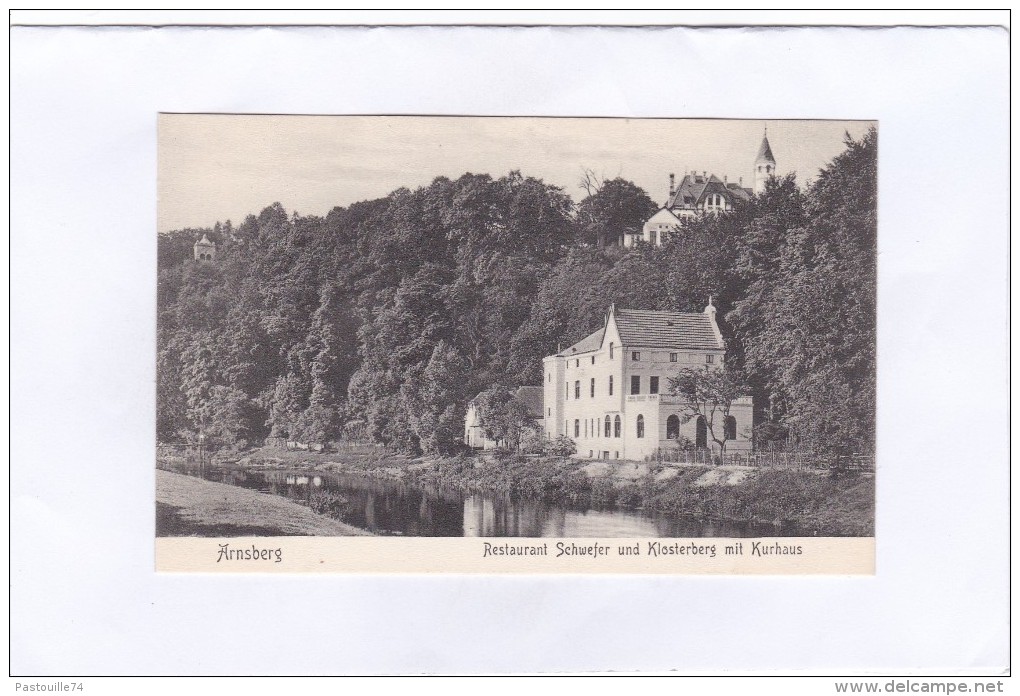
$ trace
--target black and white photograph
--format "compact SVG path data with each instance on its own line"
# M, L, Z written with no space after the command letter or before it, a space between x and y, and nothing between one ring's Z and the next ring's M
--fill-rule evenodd
M11 693L275 693L345 689L334 678L531 676L536 690L565 675L680 677L641 683L650 690L806 696L822 693L1007 693L1010 673L1011 479L1010 13L1003 11L443 11L13 10L10 19L9 683ZM434 682L444 692L490 686L472 678ZM619 683L585 680L584 690L619 690Z
M877 180L878 123L857 121L362 117L163 114L159 124L158 336L156 535L217 537L389 535L461 537L866 537L874 535Z

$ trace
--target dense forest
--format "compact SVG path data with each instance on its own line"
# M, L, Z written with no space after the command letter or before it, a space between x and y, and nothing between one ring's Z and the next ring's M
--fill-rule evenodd
M334 208L325 217L303 216L273 204L234 227L229 221L206 229L182 229L158 236L158 436L161 441L191 441L199 431L222 444L240 448L276 435L315 443L337 439L356 427L378 442L409 452L447 452L462 438L465 403L488 386L540 384L542 357L600 327L610 302L628 308L696 312L713 295L728 348L728 364L742 372L756 399L758 445L795 439L798 445L826 451L872 452L875 422L876 221L877 137L874 129L858 142L847 136L844 150L804 189L792 176L771 180L765 192L730 213L693 218L661 245L624 249L614 244L623 231L637 229L658 208L646 193L624 179L589 182L588 195L577 204L560 189L515 171L497 179L481 173L438 179L418 190L399 189L380 199ZM215 263L194 263L191 246L204 233L218 245Z

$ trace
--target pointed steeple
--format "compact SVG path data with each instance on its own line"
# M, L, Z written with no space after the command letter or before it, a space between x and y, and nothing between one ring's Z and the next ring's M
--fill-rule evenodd
M756 195L762 193L765 189L766 183L770 177L775 175L777 163L773 154L768 140L766 127L765 132L754 163L754 180L753 191Z
M764 162L775 165L776 161L773 155L767 136L767 127L755 160L755 163Z

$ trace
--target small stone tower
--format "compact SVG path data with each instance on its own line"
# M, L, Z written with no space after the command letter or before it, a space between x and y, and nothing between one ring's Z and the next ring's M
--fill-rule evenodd
M216 252L216 245L208 239L207 235L203 234L202 238L194 244L194 257L196 261L203 262L210 262L214 260Z
M776 169L776 161L772 153L767 136L767 128L756 157L754 165L754 178L753 193L757 195L764 191L766 182L771 176L775 175Z

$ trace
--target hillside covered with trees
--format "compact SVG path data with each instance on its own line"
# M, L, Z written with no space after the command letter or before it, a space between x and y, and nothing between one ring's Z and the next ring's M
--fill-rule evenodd
M473 173L332 210L325 217L303 216L274 204L234 226L227 222L208 229L179 230L159 236L157 435L162 442L193 440L199 431L223 444L242 448L273 435L317 443L337 438L360 423L374 441L408 452L446 453L462 438L466 401L495 383L509 387L541 383L541 358L600 327L610 302L626 308L698 312L713 295L729 350L728 363L742 371L756 398L759 444L792 436L802 445L823 451L872 452L874 444L875 368L877 134L872 130L861 141L846 140L846 149L803 191L792 176L772 181L765 192L734 212L694 219L659 247L620 248L611 244L624 230L638 229L657 207L643 191L623 179L592 183L585 198L576 204L561 189L515 171L499 178ZM192 262L192 244L204 233L218 245L215 263Z

